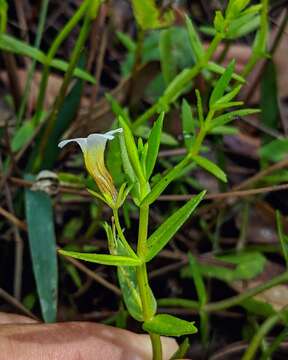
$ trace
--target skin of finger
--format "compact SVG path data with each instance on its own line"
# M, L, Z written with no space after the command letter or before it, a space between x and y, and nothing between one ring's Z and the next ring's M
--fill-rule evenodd
M37 321L26 316L24 316L16 314L0 312L0 325L3 324L33 324L37 323Z
M111 327L106 325L80 322L71 322L67 323L47 324L11 324L1 325L0 330L0 354L5 354L5 360L67 360L96 360L101 359L112 360L147 360L152 358L152 351L149 337L145 335L134 334L128 331ZM162 340L164 352L163 358L168 360L171 355L177 350L177 344L174 339L164 338Z

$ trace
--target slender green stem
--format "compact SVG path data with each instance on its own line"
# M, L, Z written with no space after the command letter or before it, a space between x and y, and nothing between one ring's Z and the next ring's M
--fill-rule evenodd
M288 314L288 306L285 306L284 308L275 314L274 314L268 318L264 322L260 327L258 331L254 336L242 359L243 360L253 360L255 357L257 350L266 334L276 325L278 321L279 321Z
M280 284L284 283L288 281L288 271L277 276L272 279L253 288L251 288L244 292L238 295L231 297L227 299L212 303L204 305L203 310L210 312L215 312L224 310L236 305L240 304L244 301L262 292ZM186 299L175 299L169 298L171 299L161 299L158 303L162 306L179 306L184 308L188 308L192 309L199 310L199 306L198 302L192 300Z
M162 359L163 354L162 353L162 349L160 335L151 333L150 336L151 341L152 345L153 357L154 360L158 359Z
M177 99L188 85L190 84L192 79L196 77L203 69L207 64L212 57L222 39L222 34L217 33L210 44L208 49L202 62L196 64L190 69L186 69L176 76L174 80L170 83L158 101L143 114L139 117L136 120L133 124L134 129L143 124L144 123L160 109L158 108L166 107Z
M43 69L39 93L37 100L35 116L33 120L36 127L38 125L40 120L44 102L46 90L47 87L51 63L57 52L59 47L82 18L86 12L91 0L85 0L81 5L74 15L67 23L55 39L52 44L48 52L45 65Z
M135 257L133 258L137 257L137 256L127 241L123 233L120 222L119 218L118 211L117 209L113 209L113 213L115 224L117 230L118 236L119 234L120 239L127 250L129 252L130 256Z
M143 310L143 316L145 322L152 319L154 315L152 307L150 303L151 299L148 278L146 265L145 263L142 265L137 267L137 279ZM149 211L149 206L141 206L139 214L139 229L138 236L137 253L140 258L145 256L147 249L147 235L148 231ZM162 348L160 336L155 334L149 333L152 345L153 353L153 360L162 360Z

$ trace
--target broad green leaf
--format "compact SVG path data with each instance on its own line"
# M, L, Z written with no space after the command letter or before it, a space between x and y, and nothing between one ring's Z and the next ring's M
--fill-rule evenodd
M129 126L123 117L119 116L119 121L120 125L123 129L125 142L128 155L132 166L139 180L144 182L145 180L143 172L138 155L138 151L135 143L133 135Z
M226 69L222 66L210 61L206 66L206 69L213 72L217 74L224 74L224 73ZM245 83L245 79L241 76L236 73L233 73L232 75L232 79L239 81L241 83Z
M198 34L195 28L191 19L186 15L186 25L189 37L191 48L192 46L193 53L197 61L199 61L204 58L205 52Z
M45 193L41 191L33 191L27 188L25 191L25 205L26 219L28 227L28 236L34 275L41 308L42 315L45 322L55 322L57 313L57 289L58 277L57 260L56 243L54 225L52 202L49 196ZM27 175L24 179L33 180L32 176Z
M281 161L286 155L287 157L288 149L288 138L283 138L285 139L276 139L265 145L260 148L259 153L262 160L276 162Z
M197 332L197 328L194 326L194 322L189 322L175 317L171 315L165 314L160 314L153 317L150 321L144 322L143 326L143 330L153 333L166 336L173 336L177 337L179 336L193 334Z
M146 161L146 178L149 179L153 172L156 162L159 150L162 130L164 117L164 113L161 113L158 118L153 125L153 127L149 136L148 141L148 149Z
M171 55L173 51L172 32L171 28L163 30L161 32L159 43L160 61L162 74L165 81L166 86L171 82L176 75L176 69L175 58Z
M225 71L217 82L214 88L210 97L209 104L210 107L214 107L213 106L216 102L218 100L222 97L232 77L234 70L235 64L235 60L232 60L228 66L227 67Z
M167 11L163 14L159 11L156 5L155 0L131 0L134 15L139 26L144 30L162 28L160 27L171 25L173 19L173 15L172 11Z
M190 106L185 99L183 99L182 106L182 124L183 134L185 146L187 150L190 150L194 142L195 134L195 121L193 118L192 110Z
M145 257L145 261L148 262L161 251L180 228L188 219L199 204L205 195L206 191L202 191L202 192L195 196L191 199L183 206L175 212L159 226L153 234L148 238L147 243L147 252Z
M210 131L216 127L225 125L233 120L238 117L242 117L248 115L250 115L261 112L257 109L240 109L242 110L238 110L227 113L214 118L210 123L208 129L206 130Z
M197 260L189 253L188 255L189 263L190 270L193 277L194 283L197 293L200 307L201 307L207 303L207 297L205 285L199 267Z
M276 220L278 236L281 244L282 250L286 264L286 267L288 267L288 236L284 234L284 232L281 218L281 214L277 209L276 214Z
M227 182L227 177L223 170L218 167L217 165L206 158L202 157L203 156L195 155L197 156L192 156L192 159L201 167L212 174L219 179L224 182Z
M58 250L58 252L62 255L67 256L86 261L100 264L104 265L125 266L137 266L141 265L141 260L139 259L129 257L125 256L112 255L104 254L90 254L78 252L62 250Z

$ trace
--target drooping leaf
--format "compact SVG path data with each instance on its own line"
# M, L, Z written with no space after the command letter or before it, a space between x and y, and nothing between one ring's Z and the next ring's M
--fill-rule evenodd
M137 266L141 265L141 260L136 258L133 258L125 256L112 255L104 254L92 254L70 251L62 250L58 250L59 253L63 255L90 262L104 265L123 266Z
M57 257L54 224L52 202L49 196L45 193L41 191L33 191L27 188L25 191L25 209L28 228L28 236L34 275L42 313L45 322L55 322L57 311L57 284L58 280ZM34 179L28 175L25 177L28 181Z
M183 320L171 315L165 314L161 314L154 316L150 321L144 322L143 327L145 331L161 335L168 336L174 336L176 337L184 335L188 335L193 334L197 332L197 328L194 326L194 322L190 322Z
M190 200L183 206L175 212L157 228L155 232L148 238L147 243L147 252L145 258L146 262L150 261L153 257L157 255L175 234L179 229L188 219L199 204L205 195L206 191L203 191L197 195Z
M219 179L224 182L227 182L227 177L223 170L218 167L217 165L206 158L202 157L203 156L196 155L191 158L201 167L212 174Z
M156 162L159 150L162 130L164 117L164 113L161 113L160 115L154 124L148 139L148 149L146 161L146 178L149 179L154 169Z

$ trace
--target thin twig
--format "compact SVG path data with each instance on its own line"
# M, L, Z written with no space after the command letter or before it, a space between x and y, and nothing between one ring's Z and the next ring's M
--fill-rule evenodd
M40 321L39 318L38 318L31 312L20 302L14 297L7 293L4 289L0 288L0 297L12 305L19 310L24 314L38 321Z

